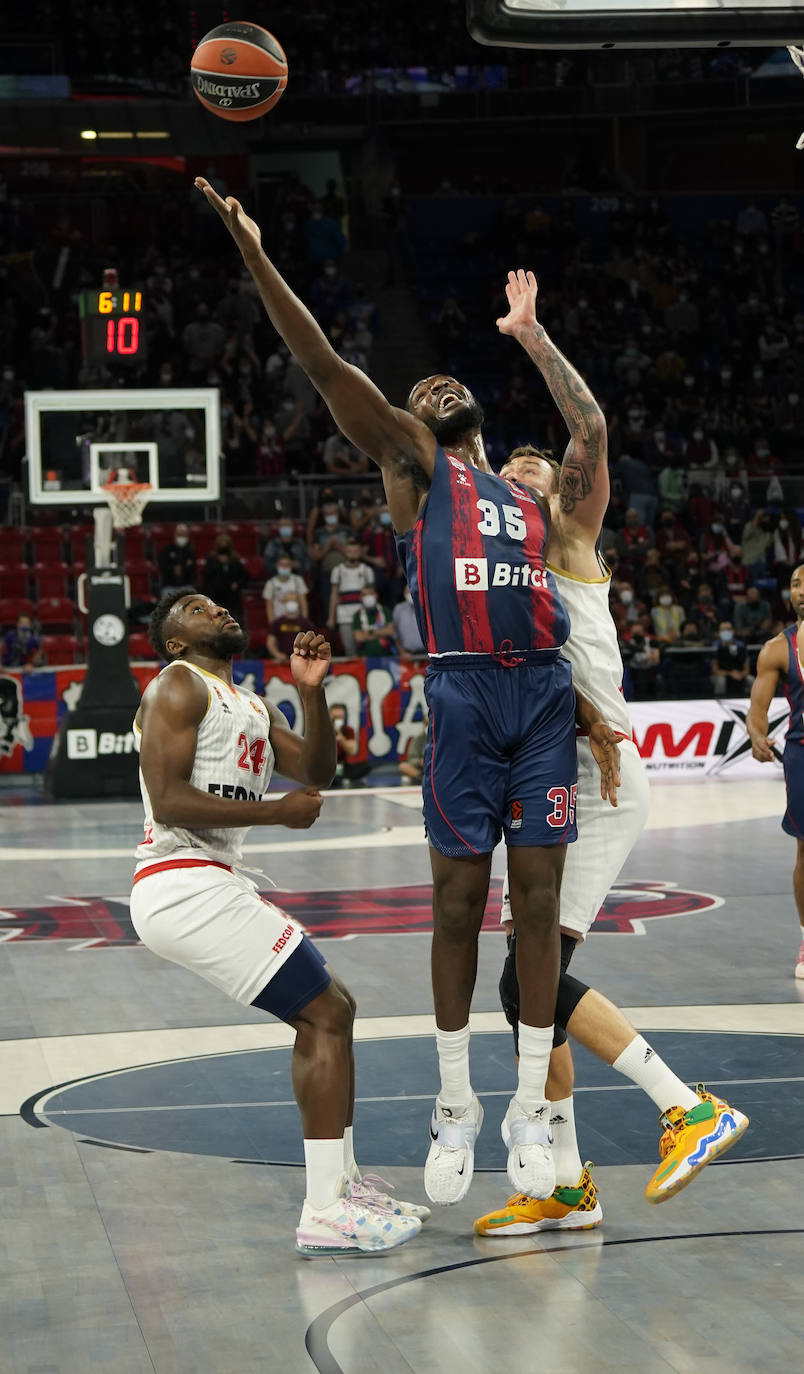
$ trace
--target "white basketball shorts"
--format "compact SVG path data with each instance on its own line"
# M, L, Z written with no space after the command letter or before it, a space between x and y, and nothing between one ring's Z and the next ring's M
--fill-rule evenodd
M194 972L240 1003L250 1006L304 939L303 931L283 912L259 896L255 885L248 877L212 860L167 859L143 864L136 873L130 902L131 921L142 943L154 953Z
M588 738L577 739L578 773L576 812L578 839L567 847L560 896L560 925L584 939L594 921L610 888L644 827L649 812L650 792L646 769L635 745L629 740L620 740L620 763L621 781L616 809L600 795L600 771L593 758ZM501 922L512 920L507 879L502 894Z

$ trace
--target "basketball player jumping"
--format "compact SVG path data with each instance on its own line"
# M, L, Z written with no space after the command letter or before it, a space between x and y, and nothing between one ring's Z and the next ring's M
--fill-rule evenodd
M261 897L241 866L243 839L252 824L309 829L322 807L318 788L328 786L336 769L336 744L322 685L330 663L330 645L312 630L296 636L290 666L305 712L304 738L290 730L281 711L233 682L231 658L247 644L247 636L226 610L188 586L167 593L153 611L149 631L152 643L167 665L145 690L136 718L145 820L131 899L131 920L140 939L152 952L194 971L241 1004L264 1010L290 1025L296 1033L291 1069L294 1093L302 1116L306 1172L306 1195L297 1232L297 1248L304 1257L389 1250L416 1235L430 1210L393 1199L359 1176L353 1152L354 1065L351 1036L356 1005L346 988L326 967L322 956L294 922ZM304 785L279 800L262 799L274 770Z
M790 720L784 746L783 764L788 804L781 824L784 831L795 838L797 847L793 878L793 891L801 928L801 941L794 972L795 979L804 979L804 669L801 652L802 624L804 620L804 564L793 570L790 585L790 600L797 622L763 645L757 660L757 673L752 689L746 725L751 740L753 757L760 762L770 762L777 758L773 740L768 738L768 710L778 687L782 684L790 705Z
M517 1235L554 1227L587 1229L601 1223L602 1212L588 1168L582 1166L576 1138L572 1092L574 1074L566 1032L640 1086L659 1107L664 1128L660 1162L645 1192L654 1204L674 1195L714 1158L734 1143L748 1126L748 1119L702 1089L698 1095L679 1079L611 1002L567 973L577 942L584 940L611 886L644 826L649 807L648 777L635 745L622 689L622 662L609 606L610 573L597 555L597 543L610 495L605 443L598 446L599 462L590 462L586 437L604 418L585 382L547 336L536 315L537 281L532 273L510 273L506 289L510 310L497 324L500 332L515 337L542 374L572 436L560 466L534 449L515 450L500 474L550 491L551 520L546 557L571 618L571 632L561 652L571 662L575 684L601 712L620 740L620 786L615 810L602 792L588 739L578 739L577 843L568 851L560 893L561 969L548 1088L557 1180L556 1192L545 1203L522 1196L510 1198L506 1207L478 1219L474 1229L485 1236ZM500 986L504 1009L516 1032L519 992L515 962L517 934L513 932ZM511 928L507 884L503 896L502 920Z
M326 402L340 430L379 466L429 661L426 684L429 720L424 767L424 811L433 877L432 975L441 1084L431 1122L431 1146L424 1170L429 1199L446 1206L465 1197L473 1172L474 1144L483 1116L469 1074L469 1010L476 977L478 937L488 892L492 853L503 832L508 846L511 908L518 936L517 965L522 990L518 1084L502 1125L512 1186L534 1197L549 1198L555 1186L545 1091L559 968L558 899L566 846L575 837L574 792L577 777L571 666L558 655L570 623L543 559L550 514L540 493L492 475L481 437L482 411L468 389L447 375L432 376L413 387L405 410L393 408L363 372L342 360L261 249L260 230L233 198L222 200L202 177L195 182L229 229L257 286L270 320Z

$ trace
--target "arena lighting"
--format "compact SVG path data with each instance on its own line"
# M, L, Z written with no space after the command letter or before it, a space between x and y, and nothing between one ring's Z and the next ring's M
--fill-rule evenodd
M98 136L97 131L92 129L86 129L80 131L80 137L84 140L96 140Z
M102 140L133 140L134 136L133 131L100 131L97 136Z
M169 131L163 130L152 130L142 131L135 131L135 137L140 140L153 139L155 140L166 139L170 137Z

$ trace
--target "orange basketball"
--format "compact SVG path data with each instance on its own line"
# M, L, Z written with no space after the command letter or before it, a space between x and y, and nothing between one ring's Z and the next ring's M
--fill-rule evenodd
M286 56L280 44L270 32L258 25L243 21L224 23L213 29L200 40L191 61L191 79L194 92L205 108L224 119L232 121L251 121L263 115L277 103L286 87L288 72Z

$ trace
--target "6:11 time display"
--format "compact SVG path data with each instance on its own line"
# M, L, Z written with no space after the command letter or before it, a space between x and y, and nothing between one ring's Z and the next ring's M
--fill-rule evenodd
M91 366L106 366L120 362L144 362L147 356L143 310L143 293L139 290L115 288L97 291L83 291L79 298L79 317L81 322L82 350L86 363Z

